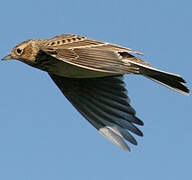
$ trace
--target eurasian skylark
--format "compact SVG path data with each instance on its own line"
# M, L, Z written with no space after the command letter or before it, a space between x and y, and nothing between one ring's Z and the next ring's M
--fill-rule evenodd
M186 81L179 75L161 71L153 67L132 55L133 54L142 54L127 48L112 44L91 39L76 35L66 34L49 39L42 39L30 40L23 42L15 47L8 56L4 57L3 60L16 59L21 61L29 65L47 72L66 97L76 108L92 125L113 142L129 152L130 148L124 140L126 140L135 145L137 144L137 142L131 133L134 133L140 136L144 135L135 125L143 125L143 122L137 118L135 110L130 105L130 101L127 95L123 80L122 78L124 74L139 74L151 79L185 95L189 94L189 89L182 84Z

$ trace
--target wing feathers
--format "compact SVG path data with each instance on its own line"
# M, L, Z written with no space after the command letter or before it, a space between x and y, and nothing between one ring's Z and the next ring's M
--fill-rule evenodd
M127 98L125 86L120 76L116 77L81 79L66 78L50 74L51 77L60 89L68 99L85 118L97 129L106 136L112 141L124 149L130 151L129 147L125 144L124 139L135 145L137 144L135 139L129 131L140 136L144 135L134 124L144 125L136 116L135 118L135 113L134 109L130 106L128 96Z
M54 57L58 60L64 61L64 62L78 66L82 67L86 69L92 69L96 71L100 71L109 72L117 74L118 74L139 73L138 68L134 66L130 66L130 63L125 63L122 59L122 57L118 52L114 51L105 50L93 48L86 48L84 47L75 49L67 49L60 47L56 48L56 47L49 48L45 47L41 47L41 50L45 52L47 54Z
M83 100L85 99L80 99L82 100L80 104L75 98L70 98L72 99L69 99L76 108L91 124L100 132L110 140L114 143L119 146L123 149L130 152L130 148L129 147L125 142L122 137L122 135L120 136L116 133L109 127L99 121L98 122L98 117L101 121L101 118L96 115L98 114L96 114L91 111L90 110L90 106L87 105L86 101ZM83 102L83 107L82 105Z
M49 40L48 44L45 45L48 46L55 47L60 48L62 48L60 47L67 49L90 48L103 49L109 51L130 52L133 53L140 55L144 54L143 53L137 52L131 49L123 47L117 45L104 42L103 42L96 40L92 39L77 35L67 34L63 34L50 39Z
M99 128L99 132L100 132L110 140L114 143L119 146L123 149L129 152L131 151L129 147L122 138L123 137L121 137L115 133L109 128L105 126L103 127L100 129Z
M122 138L124 138L128 141L135 145L137 144L135 139L130 135L128 131L127 130L127 135L125 131L126 130L124 130L116 125L107 121L108 118L104 115L107 115L103 112L89 101L88 101L83 97L80 99L79 99L82 103L83 101L84 106L86 109L86 111L84 111L85 114L93 119L94 121L99 122L105 127L109 129L115 133L118 136ZM100 131L101 127L99 130Z
M92 111L99 115L105 119L107 119L108 122L112 122L113 123L118 124L124 128L128 129L129 130L138 135L142 136L142 132L132 124L130 123L134 121L130 121L135 117L130 115L128 119L126 113L123 112L118 110L119 109L111 108L110 106L106 106L106 105L101 103L95 99L93 98L87 98L92 96L85 96L87 97L82 96L83 99L88 99L87 104L94 104L94 105L93 109L90 105L90 108L92 108ZM128 121L125 121L126 120ZM131 122L128 122L129 121Z

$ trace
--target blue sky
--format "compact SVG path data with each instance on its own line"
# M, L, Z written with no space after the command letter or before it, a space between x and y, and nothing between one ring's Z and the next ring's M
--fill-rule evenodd
M100 134L85 120L81 116L63 96L47 74L17 61L9 61L0 63L1 100L0 106L0 179L7 180L35 180L88 179L92 180L103 179L118 179L125 180L130 179L134 180L141 179L172 179L176 180L192 178L192 153L192 100L191 96L183 96L151 81L143 77L134 75L127 75L125 79L132 105L136 109L138 117L144 121L145 126L140 129L144 132L144 137L138 139L138 147L131 146L132 152L128 153L113 144ZM191 39L192 26L191 22L192 16L191 8L192 2L188 0L179 1L167 0L156 1L150 0L143 1L117 0L100 0L94 1L82 0L64 1L60 0L50 1L29 1L19 0L15 1L7 0L1 2L0 18L1 22L1 43L0 58L4 57L15 45L24 40L36 38L49 38L59 34L68 33L73 33L125 46L144 53L142 59L161 69L182 75L188 83L188 87L192 89L192 80Z

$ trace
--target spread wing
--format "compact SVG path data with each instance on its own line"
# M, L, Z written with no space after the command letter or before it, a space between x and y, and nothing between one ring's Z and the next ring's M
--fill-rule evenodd
M135 61L142 64L147 64L129 53L133 53L142 54L137 52L130 49L111 44L83 37L76 35L64 35L58 36L47 41L47 43L42 46L41 50L50 55L58 59L63 61L80 67L97 71L101 71L114 73L118 74L139 73L137 67L131 65L130 61L125 61L125 59L129 59L131 61Z
M56 84L62 92L78 111L99 131L113 142L129 152L131 150L124 140L126 140L135 145L137 144L135 139L131 133L138 134L136 135L143 136L142 132L134 125L143 125L143 122L138 119L135 115L135 110L129 105L130 101L126 93L126 89L122 80L122 76L106 77L102 78L80 79L67 78L51 74L50 75L51 77Z

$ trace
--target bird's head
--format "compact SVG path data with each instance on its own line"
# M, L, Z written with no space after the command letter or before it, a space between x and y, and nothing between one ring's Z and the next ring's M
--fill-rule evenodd
M21 43L14 47L10 53L5 57L2 60L16 59L21 61L24 62L28 63L36 61L35 60L35 58L39 50L38 46L36 42L36 40L27 40L29 41L25 41Z

